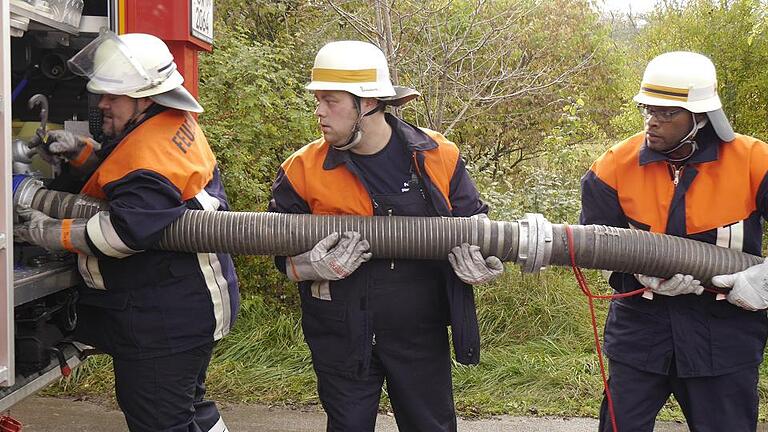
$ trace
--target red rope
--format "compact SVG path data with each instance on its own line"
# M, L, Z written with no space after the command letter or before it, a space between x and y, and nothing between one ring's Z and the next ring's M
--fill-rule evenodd
M614 432L618 432L612 397L608 385L602 353L593 299L610 299L608 300L623 298L641 294L647 290L647 288L638 289L630 292L610 295L597 295L592 293L584 276L580 268L577 266L575 258L575 250L571 226L565 225L565 230L567 235L569 254L573 271L580 288L587 298L591 316L592 326L595 344L609 412L612 426Z
M642 288L625 293L612 294L608 295L597 295L592 293L585 278L581 269L577 266L575 258L575 250L572 230L570 226L566 224L565 229L567 237L570 260L572 269L581 290L587 298L590 311L594 338L597 353L610 417L612 426L614 432L618 432L612 398L608 386L608 381L606 376L599 336L593 299L605 299L609 300L618 299L639 295L651 289L647 288ZM721 290L710 288L705 288L704 291L720 295L726 294L729 290Z

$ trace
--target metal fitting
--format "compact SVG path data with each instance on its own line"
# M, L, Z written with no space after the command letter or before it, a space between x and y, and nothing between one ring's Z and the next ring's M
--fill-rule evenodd
M17 162L25 164L29 164L32 160L32 156L37 153L36 149L28 147L27 141L20 139L15 139L12 144L12 158L13 162Z
M44 187L42 181L32 177L23 175L15 175L13 183L13 198L14 206L31 207L34 198L38 191Z
M552 224L544 218L543 214L533 213L526 213L525 218L518 221L519 225L518 262L521 266L523 273L537 273L546 267L550 262L552 253L553 235Z

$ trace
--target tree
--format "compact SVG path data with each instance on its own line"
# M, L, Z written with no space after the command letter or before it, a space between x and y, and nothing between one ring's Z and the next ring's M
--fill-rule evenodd
M655 56L667 51L684 50L699 52L710 57L718 70L718 91L726 113L737 131L766 139L768 135L768 103L768 71L764 66L768 61L768 38L763 30L767 6L759 0L693 0L685 2L666 0L649 17L649 23L642 31L637 40L638 51L642 53L637 61L646 62Z
M362 38L382 46L390 61L390 70L399 72L400 84L415 87L422 93L421 102L409 105L403 114L418 124L440 131L450 137L460 137L466 148L465 155L471 161L477 161L498 175L508 172L518 164L535 156L543 150L539 138L559 120L563 108L586 95L605 95L588 100L610 101L610 110L617 109L616 87L607 81L599 91L586 90L584 85L595 76L610 76L608 33L600 28L597 15L586 1L492 0L455 1L445 0L403 0L396 2L381 0L326 0L330 10L338 14L339 24L329 26L328 35Z
M240 29L241 34L246 35L252 40L263 42L272 42L294 34L301 24L301 12L306 2L302 0L216 0L217 24L216 29Z

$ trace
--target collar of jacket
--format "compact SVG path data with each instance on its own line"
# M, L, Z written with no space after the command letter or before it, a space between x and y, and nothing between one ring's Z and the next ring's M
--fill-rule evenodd
M710 124L701 131L697 141L700 147L684 164L695 164L716 161L719 157L719 145L721 141L716 135ZM651 163L668 160L668 156L664 154L648 148L643 137L643 143L640 150L639 157L639 165L643 166Z
M407 148L412 152L432 150L439 145L427 134L417 127L388 113L385 113L385 119L399 139L406 143ZM322 167L326 170L330 170L341 164L344 164L350 160L350 156L349 151L341 151L331 146L330 145Z
M96 153L102 160L106 158L123 139L132 131L149 119L165 111L170 108L154 103L146 110L144 117L138 122L133 123L120 134L117 136L111 138L105 139L100 150L96 151Z

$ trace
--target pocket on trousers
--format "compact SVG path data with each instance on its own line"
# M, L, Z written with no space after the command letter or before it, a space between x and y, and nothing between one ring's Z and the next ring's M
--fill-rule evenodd
M761 361L765 347L766 339L768 335L768 318L765 311L751 312L736 307L725 301L718 301L710 306L711 317L709 322L711 350L713 369L718 370L729 369L743 365L756 364Z
M672 340L670 323L666 320L651 314L642 312L619 301L613 301L610 307L605 328L605 350L611 359L622 359L625 363L636 364L646 363L649 357L653 358L664 355L666 351L672 349Z
M348 318L346 304L312 298L302 298L302 327L306 341L311 349L314 362L335 365L343 365L352 354L351 346L352 330L347 322Z

